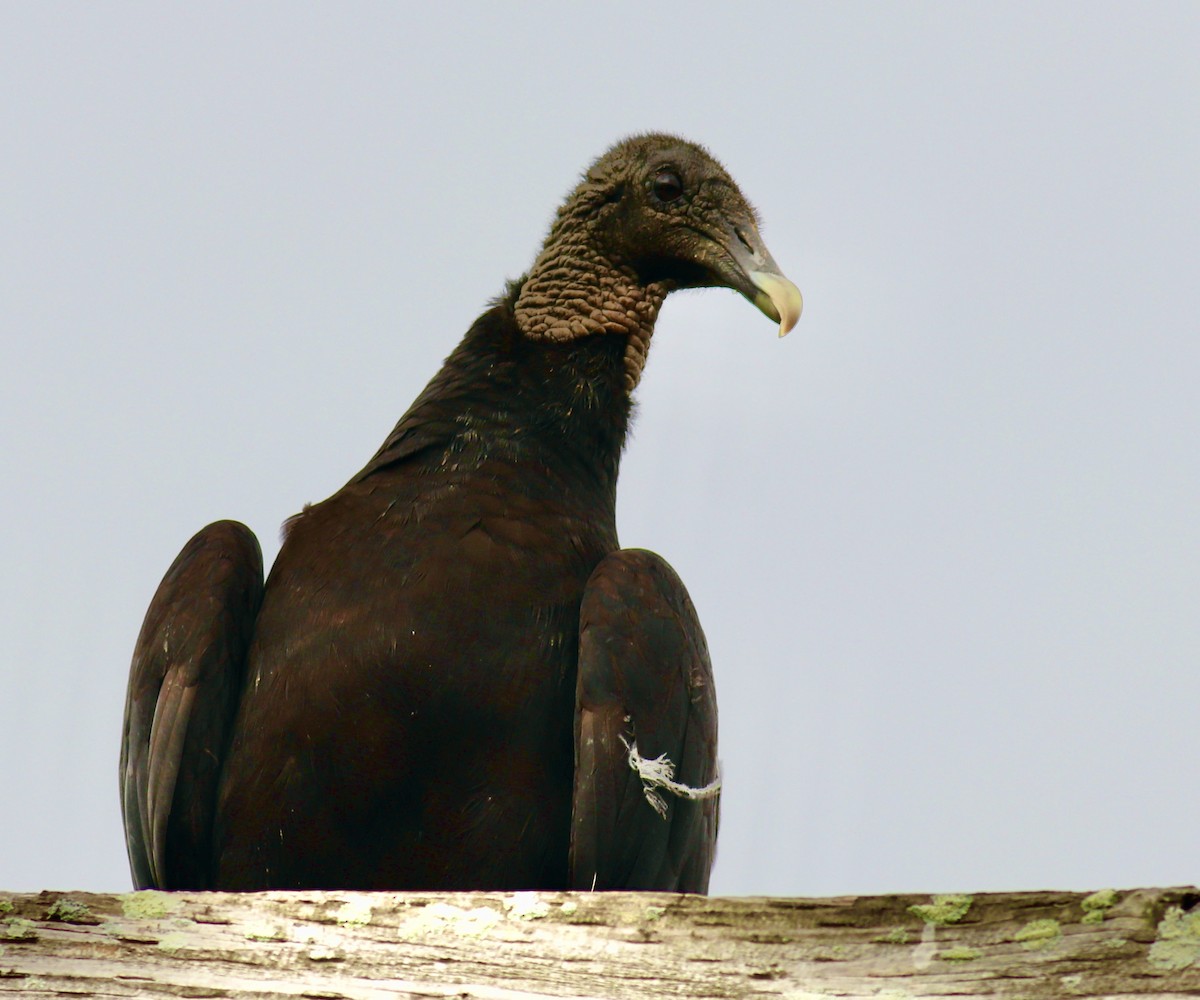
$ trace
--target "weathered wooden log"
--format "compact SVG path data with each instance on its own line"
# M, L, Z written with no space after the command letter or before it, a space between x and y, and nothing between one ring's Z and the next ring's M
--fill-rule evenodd
M816 899L724 898L632 893L421 893L291 892L252 893L0 894L0 990L28 996L322 998L470 997L497 1000L687 997L745 998L1126 997L1200 995L1200 889L1174 888L1079 893L1047 892Z

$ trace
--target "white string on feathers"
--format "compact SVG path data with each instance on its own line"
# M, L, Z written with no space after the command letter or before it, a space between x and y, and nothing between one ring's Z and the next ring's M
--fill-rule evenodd
M642 782L645 799L661 818L667 819L667 804L659 790L667 792L681 798L696 801L717 797L721 789L721 777L719 772L712 782L700 788L690 786L675 780L675 765L664 753L655 758L645 758L640 754L635 740L628 740L621 734L620 739L627 749L630 768L638 774Z

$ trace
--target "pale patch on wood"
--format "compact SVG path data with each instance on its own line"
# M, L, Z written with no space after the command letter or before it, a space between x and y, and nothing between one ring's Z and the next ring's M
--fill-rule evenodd
M35 998L68 995L163 998L184 996L349 998L466 997L500 1000L679 998L912 998L966 996L1045 998L1182 997L1200 995L1200 889L1178 888L938 896L849 897L830 899L725 899L655 893L383 893L327 892L0 895L0 992Z

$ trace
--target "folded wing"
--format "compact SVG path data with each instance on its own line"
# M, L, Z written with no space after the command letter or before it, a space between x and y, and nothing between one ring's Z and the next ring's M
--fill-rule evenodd
M716 700L707 646L694 608L678 575L660 556L641 550L621 550L608 555L591 575L582 600L576 706L576 761L571 840L571 884L574 889L632 889L705 893L715 852L719 801Z
M262 553L253 532L238 522L221 521L202 529L185 546L164 577L147 612L133 655L126 705L120 766L121 799L131 871L137 888L202 889L210 888L212 856L211 836L217 784L242 685L246 657L263 591Z

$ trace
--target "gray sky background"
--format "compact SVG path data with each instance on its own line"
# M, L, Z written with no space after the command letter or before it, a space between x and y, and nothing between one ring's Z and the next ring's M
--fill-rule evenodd
M620 481L621 539L665 554L687 582L706 628L717 674L726 788L714 893L780 895L1178 884L1200 880L1200 755L1200 403L1200 5L1181 3L586 5L496 11L482 5L116 4L24 4L0 6L0 410L4 447L0 535L0 888L122 889L129 885L117 802L117 751L129 655L148 601L178 549L203 523L229 516L249 523L273 559L282 520L357 472L488 300L530 263L558 202L593 157L632 130L667 129L708 144L760 209L770 251L806 294L805 317L786 341L747 303L725 290L675 295L661 316Z

